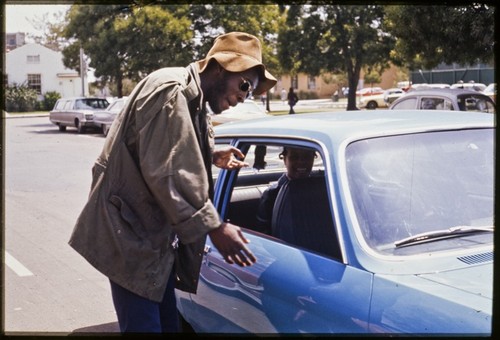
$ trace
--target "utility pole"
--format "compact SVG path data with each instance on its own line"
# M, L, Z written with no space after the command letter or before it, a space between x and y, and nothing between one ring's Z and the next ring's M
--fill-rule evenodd
M83 55L83 48L80 48L80 72L82 91L82 96L84 97L86 96L85 89L86 68L86 66Z

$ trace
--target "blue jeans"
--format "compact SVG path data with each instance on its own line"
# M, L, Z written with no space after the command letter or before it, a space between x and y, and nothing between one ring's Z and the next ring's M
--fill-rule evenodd
M174 333L179 332L179 323L174 292L175 284L175 275L174 270L172 270L162 302L155 302L139 296L122 287L111 281L111 290L113 301L117 315L121 333Z

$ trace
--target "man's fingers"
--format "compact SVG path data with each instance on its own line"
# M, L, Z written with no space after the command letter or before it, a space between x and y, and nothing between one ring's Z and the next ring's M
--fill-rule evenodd
M245 156L238 148L234 147L231 146L230 149L233 154L242 159L244 159Z

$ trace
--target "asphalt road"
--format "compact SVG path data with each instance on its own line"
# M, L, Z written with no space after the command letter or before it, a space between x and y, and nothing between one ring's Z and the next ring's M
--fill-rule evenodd
M67 243L78 215L86 201L91 181L91 168L103 145L104 138L97 133L77 134L75 128L62 133L44 117L29 118L10 118L4 119L4 216L3 220L4 238L4 293L2 318L4 335L45 335L56 334L118 332L118 327L110 293L109 281L82 258Z

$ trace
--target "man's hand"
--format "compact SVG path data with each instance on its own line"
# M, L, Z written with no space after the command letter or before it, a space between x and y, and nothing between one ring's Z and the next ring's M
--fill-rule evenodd
M244 154L238 149L234 147L230 146L229 147L217 150L213 152L212 159L213 164L220 168L226 169L230 170L237 169L248 166L248 163L241 161L236 158L244 159Z
M252 252L247 248L246 244L250 241L244 237L242 231L238 226L228 223L222 223L220 227L209 232L210 239L228 264L236 264L243 267L251 265L256 262L256 258Z

